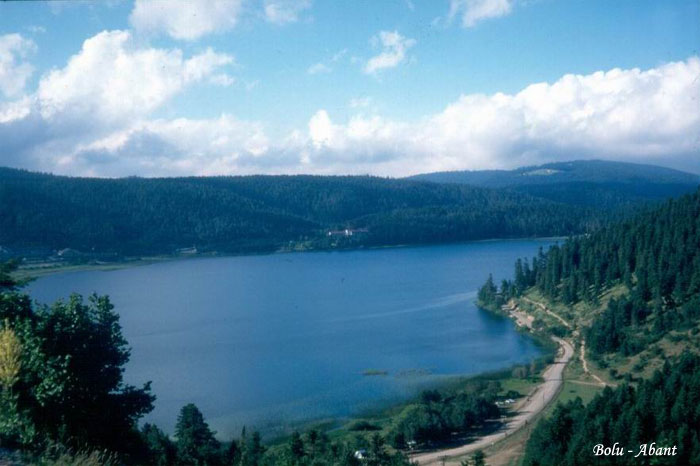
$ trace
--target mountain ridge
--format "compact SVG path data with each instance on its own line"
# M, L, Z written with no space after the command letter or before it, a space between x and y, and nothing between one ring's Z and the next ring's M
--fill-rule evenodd
M700 184L700 175L682 171L676 169L654 165L614 161L594 160L575 160L563 162L556 162L521 167L510 170L462 170L433 172L415 175L405 178L416 180L439 182L448 182L470 184L480 186L503 187L518 184L540 184L537 182L575 181L580 182L621 182L620 177L625 176L622 182L654 181L665 184Z
M467 172L483 178L480 184L438 183L419 178L384 178L368 176L272 175L159 178L105 178L71 177L0 167L0 255L29 248L45 255L66 248L93 254L135 255L168 254L187 248L203 252L231 253L366 247L539 236L566 236L593 231L613 216L626 215L640 205L679 195L697 188L700 177L669 169L601 161L576 161L501 171ZM508 184L508 178L535 179L536 184ZM624 178L625 182L612 182L615 176ZM347 229L359 235L338 233Z
M506 189L568 204L612 209L628 207L635 204L658 201L692 192L700 183L700 175L698 175L660 166L597 160L579 160L567 162L558 162L507 170L461 171L427 173L408 177L407 179L445 184L461 184L498 189Z

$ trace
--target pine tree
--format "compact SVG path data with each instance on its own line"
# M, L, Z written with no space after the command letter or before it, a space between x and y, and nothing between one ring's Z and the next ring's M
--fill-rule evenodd
M291 461L295 464L304 457L304 444L302 438L298 432L294 432L290 438L289 447L290 457Z
M220 444L215 438L199 409L193 404L188 404L182 408L177 420L175 437L177 438L176 446L178 463L188 465L215 465L220 463Z

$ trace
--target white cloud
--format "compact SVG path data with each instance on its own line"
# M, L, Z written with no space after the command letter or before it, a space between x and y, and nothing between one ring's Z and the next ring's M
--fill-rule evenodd
M184 62L185 66L184 80L187 82L192 81L199 81L204 77L209 75L215 70L225 65L228 65L234 63L233 57L227 54L222 54L215 52L212 48L208 47L203 53L199 54Z
M381 70L395 67L402 63L406 57L406 53L417 41L404 37L396 31L381 31L378 35L373 38L373 42L378 43L382 48L381 53L369 59L365 65L364 70L365 74L373 74Z
M146 116L189 85L201 81L222 67L233 62L233 58L228 55L216 53L211 49L188 59L183 58L182 51L175 49L142 48L135 45L128 31L105 31L85 41L80 52L72 57L64 68L53 70L41 79L37 93L39 109L43 118L50 120L80 120L84 119L104 125L117 125Z
M325 146L338 146L339 138L339 129L334 125L332 123L328 114L325 110L319 110L313 115L308 124L309 134L312 142L315 147L318 148Z
M307 70L307 74L311 74L329 73L333 70L331 68L323 63L320 62L310 66Z
M51 70L42 77L35 92L31 95L0 105L0 138L4 143L0 150L0 165L5 164L61 171L79 170L84 174L94 174L77 163L79 155L95 141L108 140L114 143L126 137L136 127L144 127L154 111L195 83L206 82L227 86L235 80L221 69L233 62L233 57L208 49L187 59L179 49L161 49L142 46L135 42L128 31L104 31L85 41L80 51L69 59L64 67ZM99 173L101 164L99 157L93 157L95 173Z
M616 69L584 75L566 75L555 82L532 84L516 94L464 95L438 113L413 122L393 121L377 116L353 116L344 125L333 122L325 110L318 111L309 121L309 138L314 151L310 157L311 163L337 172L370 173L389 175L401 175L434 170L500 168L576 158L603 158L635 161L652 160L697 160L700 149L700 114L697 110L697 97L700 93L700 59L693 57L686 61L666 64L646 71Z
M157 120L141 122L127 129L78 147L71 158L74 165L81 173L87 172L96 165L101 165L102 174L117 176L131 173L143 176L168 175L208 175L238 172L248 159L254 159L267 151L269 143L261 125L253 122L241 121L225 114L217 118L196 120L184 118L170 120Z
M33 73L34 67L29 63L25 61L28 55L36 51L36 46L34 42L21 36L20 34L14 33L0 36L0 91L7 97L15 97L21 94L24 90L26 83Z
M136 0L129 19L132 26L138 30L153 33L164 33L177 40L195 40L208 34L222 32L233 28L237 23L241 12L242 0L189 0L177 2L166 0Z
M472 27L482 20L500 17L510 14L513 8L514 0L450 0L450 10L448 16L450 20L457 16L461 16L462 27Z
M31 111L31 99L26 96L16 101L8 102L0 102L0 124L13 122L14 121L23 119L29 115Z
M264 0L264 11L266 20L272 23L279 24L289 23L298 21L301 12L311 7L311 0Z
M206 119L152 119L153 112L193 82L217 81L222 67L233 60L209 50L186 59L179 50L141 48L133 44L128 33L116 31L93 36L66 66L43 76L37 93L0 106L0 164L64 173L101 176L276 173L363 174L398 176L434 170L504 168L562 160L593 158L651 162L690 167L700 161L700 113L697 108L700 91L700 58L696 57L646 70L633 69L601 71L585 75L566 75L551 83L535 83L514 94L464 94L440 111L412 121L380 116L367 98L356 98L349 103L356 113L344 121L334 121L327 110L321 108L310 117L308 126L271 139L262 122L240 120L228 114Z

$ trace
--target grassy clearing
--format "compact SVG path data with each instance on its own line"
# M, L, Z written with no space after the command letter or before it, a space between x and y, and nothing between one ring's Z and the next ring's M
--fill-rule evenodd
M541 377L534 377L525 379L519 378L509 378L500 381L502 388L501 393L504 397L509 391L514 391L520 393L521 396L525 396L532 391L535 387L541 383Z
M57 263L53 262L24 265L12 273L13 278L20 280L31 280L54 274L63 273L85 271L107 271L123 269L125 268L175 260L186 259L187 257L154 256L150 257L103 263L69 264Z
M661 368L667 359L678 356L685 351L700 354L700 325L687 330L679 331L675 330L670 332L637 354L630 356L625 356L621 354L605 355L602 359L605 368L601 368L599 364L595 365L607 380L617 383L623 380L633 383L641 378L648 378L657 370Z
M592 400L595 396L603 390L603 387L599 385L593 385L589 383L576 383L579 381L573 381L565 380L561 391L559 395L556 399L556 403L566 403L580 397L584 404L586 404Z
M561 389L557 395L547 407L543 411L538 420L544 417L549 417L559 403L566 403L580 397L585 405L589 402L599 393L605 388L601 386L593 384L588 380L583 380L580 378L574 378L568 367L564 372L564 382ZM537 423L535 421L533 425Z
M557 302L552 302L535 289L528 290L525 297L537 302L546 303L551 310L565 319L575 328L579 329L589 326L591 322L607 305L610 299L619 297L629 292L628 288L623 284L619 284L603 292L598 298L599 304L594 306L583 301L578 302L572 306L567 305ZM528 311L532 308L533 315L547 323L555 325L560 324L560 322L537 307L525 302L523 304Z

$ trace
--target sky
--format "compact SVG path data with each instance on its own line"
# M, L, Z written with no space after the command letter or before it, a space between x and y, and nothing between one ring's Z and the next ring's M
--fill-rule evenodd
M0 2L0 165L59 174L100 177L266 174L366 174L395 177L442 170L507 169L563 160L599 159L658 164L700 174L700 0L238 0L107 0L103 1Z

